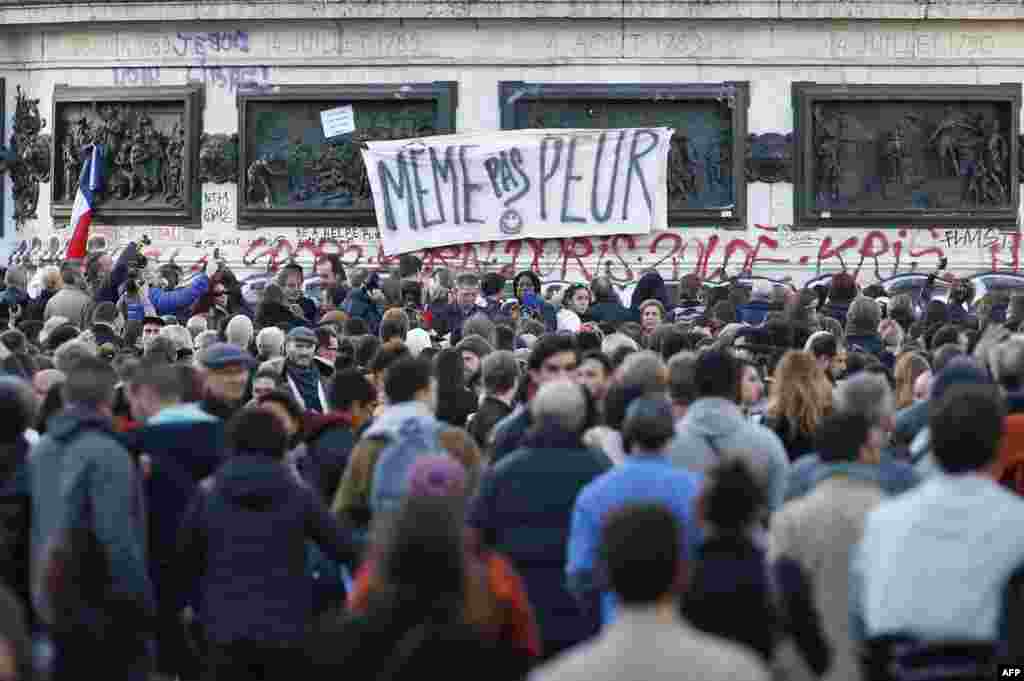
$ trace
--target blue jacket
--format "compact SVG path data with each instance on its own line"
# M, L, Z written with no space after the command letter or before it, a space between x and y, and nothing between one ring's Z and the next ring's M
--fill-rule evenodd
M600 565L600 539L607 514L630 503L651 503L664 505L673 512L682 530L683 560L697 549L701 540L701 534L694 516L694 502L699 492L703 476L676 467L663 455L654 453L634 454L628 456L625 462L597 478L582 490L576 500L573 513L566 571L571 590L585 603L590 603L598 590L602 591L602 618L605 625L613 621L616 605L614 595L596 578Z
M356 558L350 535L336 522L318 496L299 482L284 463L259 454L241 452L233 456L211 477L202 482L183 518L178 545L181 590L185 593L198 593L196 609L209 640L220 645L243 641L267 644L296 644L301 641L314 612L313 581L307 574L306 540L311 538L330 559L351 566Z
M142 483L149 510L148 527L150 543L149 559L150 571L159 607L172 607L176 613L182 606L182 595L172 593L172 567L177 557L175 550L178 529L183 515L199 481L212 474L224 461L224 429L221 420L207 414L194 405L183 405L162 410L141 428L122 434L120 438L126 448L135 455L145 454L150 457L152 474Z
M205 272L200 272L191 282L188 286L170 290L155 288L149 290L150 300L159 316L170 315L176 315L183 311L188 312L191 307L209 289L209 278Z
M768 301L752 300L738 308L738 321L743 323L755 326L761 325L765 320L769 312L781 309Z
M638 322L639 320L634 311L618 302L612 301L595 302L587 311L591 321L600 324L604 323L611 324L617 327L622 324L628 322Z
M548 447L519 450L496 465L484 479L470 515L470 525L478 531L483 542L509 558L524 581L529 599L535 609L546 655L553 655L596 634L600 626L599 612L582 607L568 590L564 574L572 512L577 495L588 484L611 468L611 462L602 454L579 448Z
M341 308L352 318L360 318L366 321L372 335L377 335L383 315L379 307L370 297L365 288L359 288L351 289L347 298Z
M87 409L71 407L52 417L46 434L33 449L29 461L32 496L32 562L34 575L42 568L48 547L53 542L61 541L71 522L82 522L93 530L99 543L107 549L112 577L112 593L127 600L144 603L149 612L153 613L154 599L146 564L146 535L144 502L136 467L129 454L112 433L109 420ZM48 605L44 596L35 604L45 610Z

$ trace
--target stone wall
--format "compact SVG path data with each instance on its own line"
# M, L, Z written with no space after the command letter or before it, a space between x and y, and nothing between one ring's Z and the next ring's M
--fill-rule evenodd
M459 85L457 123L459 131L499 129L498 82L508 80L547 82L699 82L750 81L750 133L792 131L791 83L798 81L859 84L986 84L1021 81L1024 63L1024 5L1017 2L908 1L822 2L735 1L651 2L324 2L123 2L115 5L63 3L59 6L0 0L0 76L6 79L8 117L14 109L15 85L40 101L40 111L49 118L55 85L125 88L205 83L204 129L211 133L237 133L236 90L242 85L277 86L299 84L456 81ZM535 266L554 278L582 279L609 267L624 281L655 265L668 276L750 264L758 273L802 279L863 261L861 279L873 280L877 260L879 273L932 268L944 254L953 269L1019 268L1021 237L980 226L907 229L899 224L793 233L793 185L754 183L748 187L748 229L740 232L678 225L672 233L641 238L571 239L513 245L472 244L427 256L450 266L489 268ZM196 263L208 245L217 243L234 266L262 269L293 256L306 263L322 252L341 251L349 263L379 264L380 256L371 231L343 226L312 230L305 225L241 232L235 228L235 185L204 186L202 229L97 227L113 247L145 231L154 235L154 254ZM42 187L37 219L14 231L8 181L4 250L45 254L68 233L50 217L49 190Z

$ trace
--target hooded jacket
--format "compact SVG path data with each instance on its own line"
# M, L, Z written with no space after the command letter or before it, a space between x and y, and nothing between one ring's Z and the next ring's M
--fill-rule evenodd
M38 576L43 569L50 544L62 541L70 519L86 524L95 534L97 541L107 550L112 581L111 590L116 596L145 604L148 612L152 613L154 600L146 563L146 536L144 503L136 467L128 452L115 438L108 419L93 411L72 406L52 417L47 432L32 451L29 460L32 500L32 572ZM48 608L45 596L39 593L35 604L45 612Z
M124 433L118 437L132 455L147 455L150 460L150 473L144 481L143 486L148 508L155 510L147 517L151 550L149 558L150 571L159 606L172 608L173 613L181 610L180 595L170 593L171 567L177 557L174 550L181 518L200 480L210 475L223 463L224 423L192 404L184 404L161 410L140 428Z
M300 462L299 470L304 480L320 493L323 499L332 501L339 486L356 440L356 433L353 427L351 413L333 411L322 415L311 415L306 430L307 456Z
M350 536L334 519L314 493L299 483L284 463L260 453L240 452L231 457L213 476L203 481L184 516L178 543L181 590L185 593L197 593L195 607L209 640L220 646L243 641L261 644L294 645L301 641L313 614L313 581L306 573L306 540L311 538L330 559L352 567L356 556Z
M693 403L676 427L676 436L670 446L669 455L672 462L695 472L703 472L717 463L724 454L734 454L743 458L765 483L770 509L774 510L780 507L784 499L790 464L785 448L776 434L770 430L746 419L734 402L718 397L701 398Z

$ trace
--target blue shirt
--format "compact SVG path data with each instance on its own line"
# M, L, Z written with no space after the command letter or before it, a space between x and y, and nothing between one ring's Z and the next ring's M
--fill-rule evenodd
M664 505L674 514L683 529L684 554L694 552L703 538L694 517L694 502L700 490L702 475L674 466L665 455L633 453L624 463L598 477L582 489L575 502L569 538L567 572L571 590L583 600L587 600L597 593L601 592L602 620L605 625L614 620L615 598L595 576L598 566L601 533L607 514L629 504L643 503Z

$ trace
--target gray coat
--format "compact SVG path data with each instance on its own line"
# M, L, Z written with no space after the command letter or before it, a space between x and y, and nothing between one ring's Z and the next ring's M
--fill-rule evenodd
M855 647L850 632L849 597L850 561L853 550L862 537L866 515L879 504L885 495L877 483L848 477L833 477L823 481L808 495L788 503L772 517L770 535L770 553L773 558L785 557L798 562L813 586L815 603L834 653L832 666L823 681L859 681L862 677Z
M28 464L32 498L31 561L33 575L38 579L45 568L49 549L56 542L60 542L71 522L85 523L95 534L97 541L107 550L112 580L111 589L116 594L152 610L154 598L146 563L146 527L144 501L136 467L129 454L113 436L108 420L97 413L71 407L53 417L47 433L31 451ZM45 620L49 614L46 594L36 593L36 605Z
M622 608L615 622L607 626L599 636L566 652L535 672L529 681L620 681L634 679L649 681L767 681L769 673L752 653L735 644L699 632L677 616L668 621L653 608Z
M771 511L778 508L783 504L790 464L784 447L778 436L771 430L747 420L734 402L720 398L702 398L691 405L676 428L677 434L669 449L670 459L676 464L693 471L702 473L715 464L722 455L735 455L743 458L765 482Z

